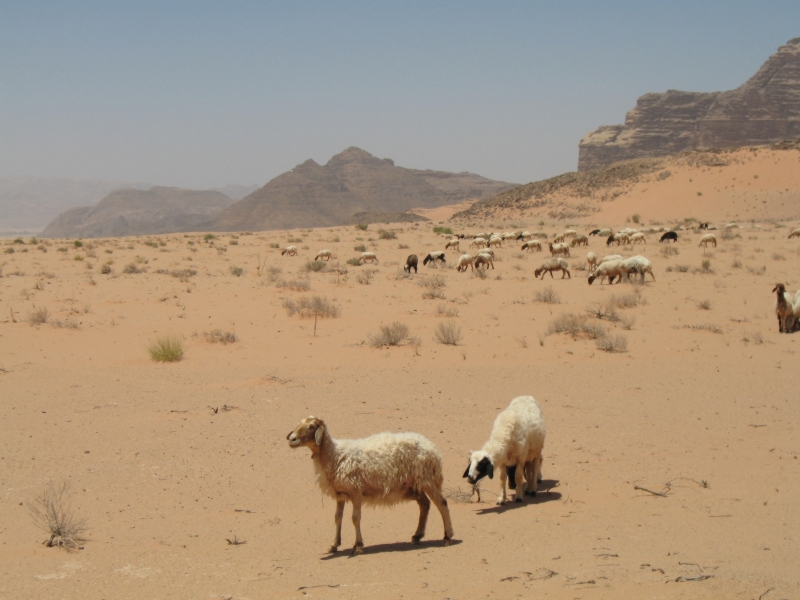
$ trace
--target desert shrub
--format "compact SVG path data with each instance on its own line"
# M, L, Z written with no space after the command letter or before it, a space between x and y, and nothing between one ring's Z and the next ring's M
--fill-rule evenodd
M619 321L620 325L626 330L631 330L635 324L636 320L635 315L629 314L625 314L619 317Z
M605 330L600 324L588 320L587 316L571 313L565 313L560 315L550 322L546 330L545 335L551 335L557 333L569 333L575 340L579 337L584 337L590 339L596 339L605 335Z
M736 258L731 264L732 268L740 269L744 266L740 259Z
M684 325L683 328L690 329L698 331L707 331L713 333L720 334L724 333L723 332L722 328L714 324L701 324L697 325Z
M85 519L77 516L72 507L70 495L70 484L66 481L58 483L51 480L43 491L27 503L27 509L36 526L45 531L50 537L43 543L48 547L58 546L70 550L81 548L79 542L83 541L82 534L87 530L87 523Z
M15 251L13 247L9 247L4 250L4 253L8 254L12 254L16 252Z
M266 277L269 282L273 283L277 281L280 274L281 274L282 270L279 266L270 266L261 272L266 275Z
M221 343L224 345L238 341L238 339L234 332L227 331L223 332L221 329L215 329L209 332L204 332L204 335L207 341L211 343Z
M785 257L783 255L776 252L772 254L772 259L774 260L781 261L785 260Z
M307 261L303 268L306 272L321 272L325 271L328 265L325 261Z
M633 222L634 223L639 224L640 222L640 216L637 212L637 214L632 215L631 219Z
M368 228L368 224L362 223L360 223L355 225L355 228L362 231L366 231Z
M15 244L24 244L24 240L21 238L15 238L12 243Z
M410 247L406 244L402 244L402 243L398 245L398 249L407 249Z
M600 320L604 319L614 323L619 320L619 316L614 305L609 302L599 302L591 305L586 309L590 316Z
M74 261L83 261L84 259L84 257L82 255L76 254L73 258Z
M154 361L163 362L175 362L179 361L183 358L185 350L182 338L176 335L167 335L159 338L150 343L147 349L150 356Z
M488 274L487 273L488 269L480 268L475 268L472 272L472 276L483 280L487 278Z
M73 244L75 248L79 248L83 246L83 242L80 240L74 240Z
M711 307L711 302L708 300L704 300L702 301L698 301L697 303L697 307L702 310L711 310L712 306Z
M79 329L79 324L74 318L68 318L64 320L56 319L51 321L51 325L56 328L60 328Z
M676 246L672 245L663 245L660 250L661 255L668 259L671 256L676 256L679 254L679 250Z
M711 261L708 259L704 259L701 264L701 266L700 270L702 273L709 274L714 272L711 266Z
M204 241L208 242L214 239L215 239L216 236L214 234L208 233L203 236Z
M380 229L378 233L379 234L379 238L383 240L391 240L396 239L396 232L388 230Z
M550 286L547 286L549 287L537 291L534 295L534 301L539 302L550 304L556 304L561 302L559 294Z
M675 265L674 269L679 272L684 273L688 272L691 268L687 265Z
M362 244L355 246L354 249L355 251L364 252L366 251L366 246Z
M444 322L440 322L437 327L435 333L435 339L440 343L447 345L458 345L462 338L462 333L461 328L456 321L451 320Z
M143 272L143 270L138 267L135 262L132 262L127 265L123 268L123 273L130 274L138 274Z
M394 322L389 325L381 325L378 334L368 334L368 340L371 346L377 348L387 346L398 346L405 342L417 341L411 336L409 327L401 322Z
M595 338L595 343L598 349L607 352L623 352L627 351L627 340L622 334L606 334L606 335Z
M416 280L419 285L424 288L423 297L425 299L444 299L445 297L442 288L446 286L446 279L440 275L434 275L434 276Z
M297 314L302 318L310 318L314 317L325 318L335 318L340 316L341 312L340 307L326 298L318 296L314 296L311 298L304 297L295 302L293 299L285 299L281 305L287 310L287 314L290 316Z
M439 299L444 300L446 297L442 289L437 287L427 288L423 293L422 296L423 299Z
M632 308L637 306L640 304L646 304L639 291L637 290L636 292L629 294L618 296L613 294L607 301L609 305L619 308Z
M244 269L233 265L229 268L231 275L238 277L239 277L244 273Z
M290 280L288 281L282 280L276 282L276 287L281 288L287 288L296 291L310 291L310 282L307 280Z
M46 323L50 316L49 310L45 307L39 307L31 312L28 316L28 321L31 326L38 325Z
M436 315L442 317L457 317L459 314L459 310L456 306L448 307L445 303L441 303L437 306Z
M357 275L356 274L356 279L357 283L365 285L369 285L372 281L376 272L376 269L366 269Z
M432 229L435 234L445 234L452 235L453 233L452 229L450 227L436 226Z
M347 264L351 265L352 266L360 266L361 262L360 258L356 257L347 260Z
M169 275L182 281L187 281L191 277L196 275L197 271L195 269L186 268L182 269L173 269L168 272Z

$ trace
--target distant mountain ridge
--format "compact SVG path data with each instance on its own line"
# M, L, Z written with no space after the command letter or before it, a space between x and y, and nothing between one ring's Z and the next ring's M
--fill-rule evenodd
M735 90L723 92L699 93L670 90L665 93L652 93L641 96L636 105L626 116L624 125L604 126L585 136L580 142L578 171L588 171L626 160L664 156L690 150L760 145L800 136L800 37L791 40L768 59L753 77Z
M349 221L353 214L364 212L389 212L402 213L417 207L432 208L465 200L487 198L515 185L509 183L491 180L474 174L409 169L396 166L391 159L380 159L357 147L350 147L330 159L324 166L310 159L272 180L240 201L232 205L204 224L204 229L215 231L230 231L284 229L341 225Z

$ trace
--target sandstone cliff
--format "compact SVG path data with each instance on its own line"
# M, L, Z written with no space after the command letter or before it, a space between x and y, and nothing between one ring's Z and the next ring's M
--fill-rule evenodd
M580 142L578 170L585 171L602 167L619 161L668 155L687 150L759 145L800 136L800 37L791 40L768 59L755 75L737 89L725 92L699 93L670 90L665 93L646 94L638 99L636 107L627 114L624 125L604 126L584 137Z

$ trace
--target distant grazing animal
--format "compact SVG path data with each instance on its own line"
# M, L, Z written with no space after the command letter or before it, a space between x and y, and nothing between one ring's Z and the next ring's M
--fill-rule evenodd
M521 396L513 399L508 408L499 414L495 420L488 440L480 451L471 452L469 464L463 476L470 484L474 485L485 476L493 477L495 469L499 471L501 483L501 493L496 503L500 505L506 501L506 481L510 472L514 478L510 487L515 490L514 498L515 502L522 502L524 496L536 496L536 488L540 477L542 462L542 454L546 433L545 423L540 407L532 396Z
M589 252L587 255L587 261L589 265L590 271L594 271L596 268L598 264L598 258L594 252Z
M481 248L486 247L488 243L485 239L480 237L475 237L473 241L469 243L470 248L475 247Z
M549 271L551 278L554 278L553 271L562 271L562 279L566 277L571 278L571 275L568 268L568 262L562 258L549 258L539 268L535 270L535 277L539 278L540 274L542 280Z
M800 228L796 228L789 234L788 239L790 239L794 237L800 237Z
M642 283L644 282L646 273L649 273L655 282L655 277L652 268L652 263L646 257L639 255L628 258L622 261L622 266L629 280L632 273L636 273L640 275Z
M630 240L634 245L640 242L646 244L646 239L644 234L640 232L636 232L638 233L635 233L630 236Z
M717 240L716 236L712 233L708 233L701 236L698 244L698 248L700 246L707 247L709 243L713 245L713 247L717 247Z
M369 262L373 263L377 263L379 262L375 253L371 252L363 252L360 257L360 262L363 263Z
M600 279L601 283L604 278L608 278L610 284L613 284L615 278L619 278L617 283L621 283L622 277L627 273L622 260L613 260L601 263L588 279L589 286L597 279Z
M599 234L601 230L599 229L593 229L589 234L589 236L595 236Z
M552 243L548 245L552 256L562 255L570 257L570 250L569 246L565 243Z
M483 265L486 270L491 266L492 269L494 269L493 262L493 258L490 254L480 253L474 258L474 268L478 268Z
M418 258L416 254L412 254L407 257L406 263L404 267L404 271L410 274L411 269L413 268L415 273L419 272L418 271Z
M442 264L446 263L446 256L444 252L440 251L430 252L423 260L423 265L427 265L429 263L435 264L435 261L439 260Z
M569 229L571 230L566 230L563 235L564 235L565 239L567 237L573 237L578 233L574 230L573 230Z
M526 242L522 245L521 250L530 251L537 251L542 252L542 243L538 240L533 240Z
M443 519L444 531L444 545L451 545L454 534L447 501L442 494L443 474L441 455L431 441L417 433L381 433L360 439L333 439L322 419L311 416L302 420L286 437L293 450L304 446L310 449L318 484L323 493L336 500L335 524L336 528L335 538L329 549L331 553L336 552L341 543L341 529L345 504L348 500L353 506L352 518L356 539L350 556L361 554L364 546L360 525L362 504L390 506L402 501L417 501L420 511L418 525L411 542L418 545L424 536L431 502L435 504Z
M298 254L298 250L296 246L287 246L281 253L281 255L284 255L295 256Z
M699 224L698 229L703 230L708 230L710 225L708 222L704 222Z
M464 254L459 257L456 266L458 272L466 271L468 267L474 269L473 258L468 254Z
M587 236L575 234L572 239L570 243L571 247L579 246L583 245L584 246L588 246L589 241Z
M668 231L661 236L660 241L661 243L668 241L677 242L678 236L676 232L672 231Z
M502 246L503 239L502 238L497 236L492 236L488 242L488 246L491 247L495 246L500 247Z
M332 258L333 258L333 253L329 250L321 250L316 256L314 261L318 261L324 258L327 262L328 261Z
M445 246L445 250L450 249L455 249L456 251L460 251L459 248L460 239L452 239L451 240L447 242Z
M555 244L559 243L563 243L565 240L565 236L562 232L562 234L557 234L555 237L554 235L553 242L551 242Z
M523 231L521 232L520 232L516 239L519 241L520 240L527 240L531 237L531 233L528 231Z

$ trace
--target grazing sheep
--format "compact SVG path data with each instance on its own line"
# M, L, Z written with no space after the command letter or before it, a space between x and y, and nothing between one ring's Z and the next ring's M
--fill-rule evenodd
M616 243L619 247L620 244L630 244L630 237L627 233L623 232L617 232L619 233L609 235L606 242L609 247L612 243Z
M659 241L663 243L668 241L677 242L678 238L678 236L676 232L672 231L666 231L661 237Z
M498 247L502 247L502 242L503 242L502 238L497 236L494 236L489 239L488 243L488 247L496 246Z
M594 252L589 252L587 255L587 263L588 261L590 271L594 271L598 265L598 258Z
M573 237L578 234L577 233L575 230L573 230L569 229L571 230L566 230L563 234L565 238L572 237Z
M511 482L515 502L522 502L524 495L535 496L542 465L542 453L546 432L545 423L540 407L532 396L521 396L512 400L508 408L499 414L494 422L490 436L481 450L472 452L469 464L463 476L473 485L487 475L492 480L495 468L499 470L502 490L496 504L501 505L506 501L506 480L510 471L515 479ZM523 485L523 475L526 481Z
M531 237L541 239L547 239L549 235L545 232L534 232Z
M530 232L528 231L523 231L521 232L520 232L516 239L518 240L516 241L522 240L526 241L530 239L532 236Z
M796 318L794 300L790 293L786 292L785 285L781 283L777 283L772 291L776 293L777 297L775 309L776 315L778 319L780 333L789 333L794 331Z
M485 239L480 237L477 237L473 239L473 240L469 245L470 248L475 247L482 248L487 247L488 243Z
M796 228L789 234L788 239L790 239L794 237L800 237L800 228Z
M428 254L423 261L423 265L427 265L429 263L435 264L437 260L444 264L446 263L446 256L444 252L440 251L435 251Z
M697 247L701 246L706 247L710 242L715 248L717 245L717 240L716 236L712 233L708 233L701 236Z
M587 236L580 234L582 235L575 234L572 239L570 243L570 247L582 246L588 246L589 241Z
M355 528L356 540L350 556L361 554L364 546L360 525L362 503L389 506L402 501L416 500L420 509L418 527L411 540L416 545L424 536L431 499L442 516L444 527L444 545L452 544L453 531L447 502L442 493L443 476L441 456L433 443L418 433L381 433L361 439L349 440L334 440L321 419L311 416L302 420L287 437L291 448L306 446L310 449L317 477L317 482L323 492L337 501L335 517L336 533L328 552L336 552L341 542L341 528L345 503L349 500L353 505L352 520Z
M318 261L324 258L327 261L334 257L332 251L328 250L321 250L316 256L314 261Z
M640 242L646 244L646 239L644 234L640 232L639 232L632 234L630 237L630 242L635 245L636 244Z
M553 238L553 242L554 244L561 243L565 242L565 236L562 232L562 234L558 234Z
M587 235L592 236L597 236L602 231L599 229L594 229Z
M451 240L447 242L445 246L445 250L450 249L455 249L456 251L460 251L459 246L460 240L458 239L451 239Z
M480 252L475 258L474 261L474 268L478 268L483 265L485 269L488 269L490 265L492 269L494 269L493 262L493 257L487 253Z
M541 241L537 240L531 240L526 242L522 245L521 250L530 251L535 251L542 252L542 246Z
M702 222L698 225L698 229L701 230L707 230L709 229L710 223L706 222Z
M603 263L615 260L623 260L623 256L618 254L614 254L610 255L607 255L603 257L604 258L600 260L599 264L603 264Z
M411 269L413 268L416 274L418 271L418 258L416 254L412 254L407 257L406 263L404 267L404 271L410 274Z
M641 281L644 282L646 273L650 274L655 283L655 278L652 269L652 264L645 256L637 255L622 261L623 267L628 278L630 278L631 273L638 273L641 277Z
M368 262L375 263L379 262L375 253L371 252L363 252L359 259L362 264Z
M613 230L607 228L605 229L601 229L596 235L600 237L605 237L612 234Z
M735 223L729 223L724 226L724 229L740 228L739 224Z
M614 279L618 277L618 283L622 281L622 276L628 274L621 260L614 260L602 263L601 263L588 279L589 286L598 278L601 282L605 278L609 278L609 284L613 285Z
M565 243L550 243L549 248L552 256L562 255L570 257L570 251L569 246Z
M473 258L468 254L462 254L459 258L456 264L457 271L459 272L466 271L469 266L474 270Z
M298 250L296 246L287 246L281 253L281 255L284 255L295 256L298 254Z
M539 268L535 270L535 276L537 279L541 273L541 279L544 279L545 274L549 272L552 278L554 278L553 271L562 271L562 280L565 276L571 279L571 275L568 268L568 262L562 258L549 258Z

